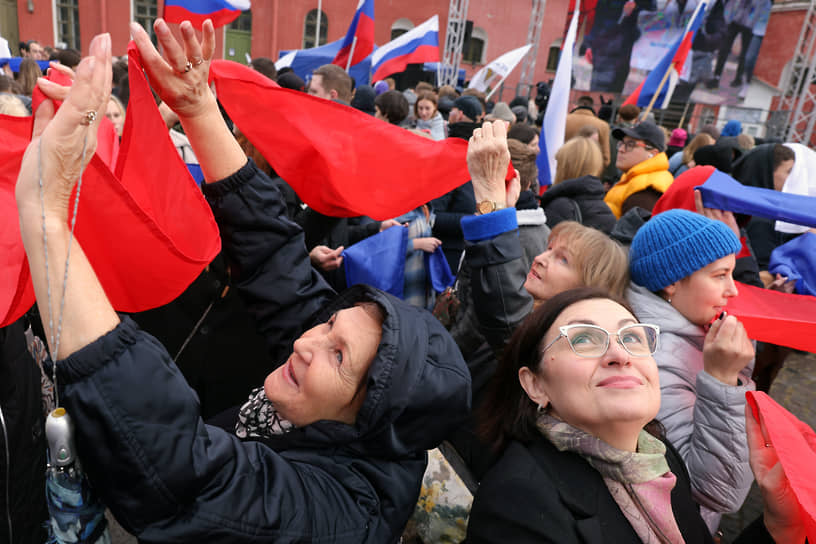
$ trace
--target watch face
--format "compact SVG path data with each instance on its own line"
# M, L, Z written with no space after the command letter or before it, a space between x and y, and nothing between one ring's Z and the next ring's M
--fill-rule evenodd
M495 207L494 203L490 201L483 201L479 202L477 208L480 214L485 214L494 211Z

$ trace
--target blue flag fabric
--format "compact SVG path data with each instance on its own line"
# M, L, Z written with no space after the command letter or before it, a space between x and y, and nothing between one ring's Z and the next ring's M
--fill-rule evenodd
M403 298L404 283L405 257L408 240L408 229L401 226L394 226L382 232L367 238L343 250L343 262L347 285L366 284L380 289L400 298Z
M295 73L306 81L310 78L313 71L325 64L331 64L342 46L343 40L341 39L321 46L308 49L281 51L276 66L278 70L284 67L291 67ZM349 73L357 85L368 84L371 66L371 55L361 62L350 67Z
M816 296L816 234L808 232L799 236L775 249L771 254L769 266L769 272L773 274L780 274L796 281L795 288L796 293L806 295Z
M18 73L19 71L20 65L23 59L22 57L12 57L8 58L0 58L0 68L4 67L7 64L13 73ZM44 71L49 68L50 61L41 61L37 60L39 61L34 61L39 65L40 69Z
M711 208L729 211L816 228L816 197L812 197L779 192L774 190L747 186L743 185L726 174L715 170L705 183L697 188L701 191L704 206Z
M425 264L431 285L435 292L440 293L453 284L455 280L455 276L451 272L450 267L440 245L433 253L425 253Z

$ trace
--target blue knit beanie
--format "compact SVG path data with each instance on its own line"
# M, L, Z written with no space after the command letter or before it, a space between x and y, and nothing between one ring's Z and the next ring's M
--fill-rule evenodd
M737 236L722 222L709 219L699 214L681 209L673 209L652 217L635 235L630 250L630 273L633 281L651 291L656 292L721 258L740 251L741 244Z

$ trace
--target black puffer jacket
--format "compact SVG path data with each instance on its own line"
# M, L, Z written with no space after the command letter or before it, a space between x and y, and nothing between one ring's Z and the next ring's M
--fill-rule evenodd
M27 350L23 318L0 330L0 542L8 542L12 544L40 544L45 541L45 532L42 525L48 516L45 500L45 451L44 423L41 405L40 371Z
M470 412L470 377L453 340L433 316L374 289L360 285L337 298L310 266L299 227L285 218L279 193L250 163L229 178L204 187L222 234L223 250L233 270L233 277L260 329L272 346L289 346L303 329L364 297L376 301L386 313L380 346L369 371L365 399L354 425L322 420L267 442L241 441L233 434L202 423L196 398L160 344L126 318L117 328L59 363L63 403L77 423L79 453L95 486L121 524L145 542L322 542L381 543L396 542L415 506L426 461L425 450L434 447Z
M582 176L584 177L564 181L549 188L540 198L541 206L544 210L547 218L547 225L551 228L563 221L571 220L576 221L575 204L580 208L581 216L580 221L583 225L597 229L609 234L614 226L616 218L604 200L605 191L601 182L596 176Z

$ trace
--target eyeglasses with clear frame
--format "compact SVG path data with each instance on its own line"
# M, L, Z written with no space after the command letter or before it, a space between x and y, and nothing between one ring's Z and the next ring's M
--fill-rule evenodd
M561 338L567 338L572 351L579 357L592 358L604 356L609 347L610 337L614 334L597 325L578 323L559 327L560 334L541 351L542 355ZM657 351L660 328L656 325L648 324L631 324L623 327L615 334L617 341L632 357L645 357L653 355Z

